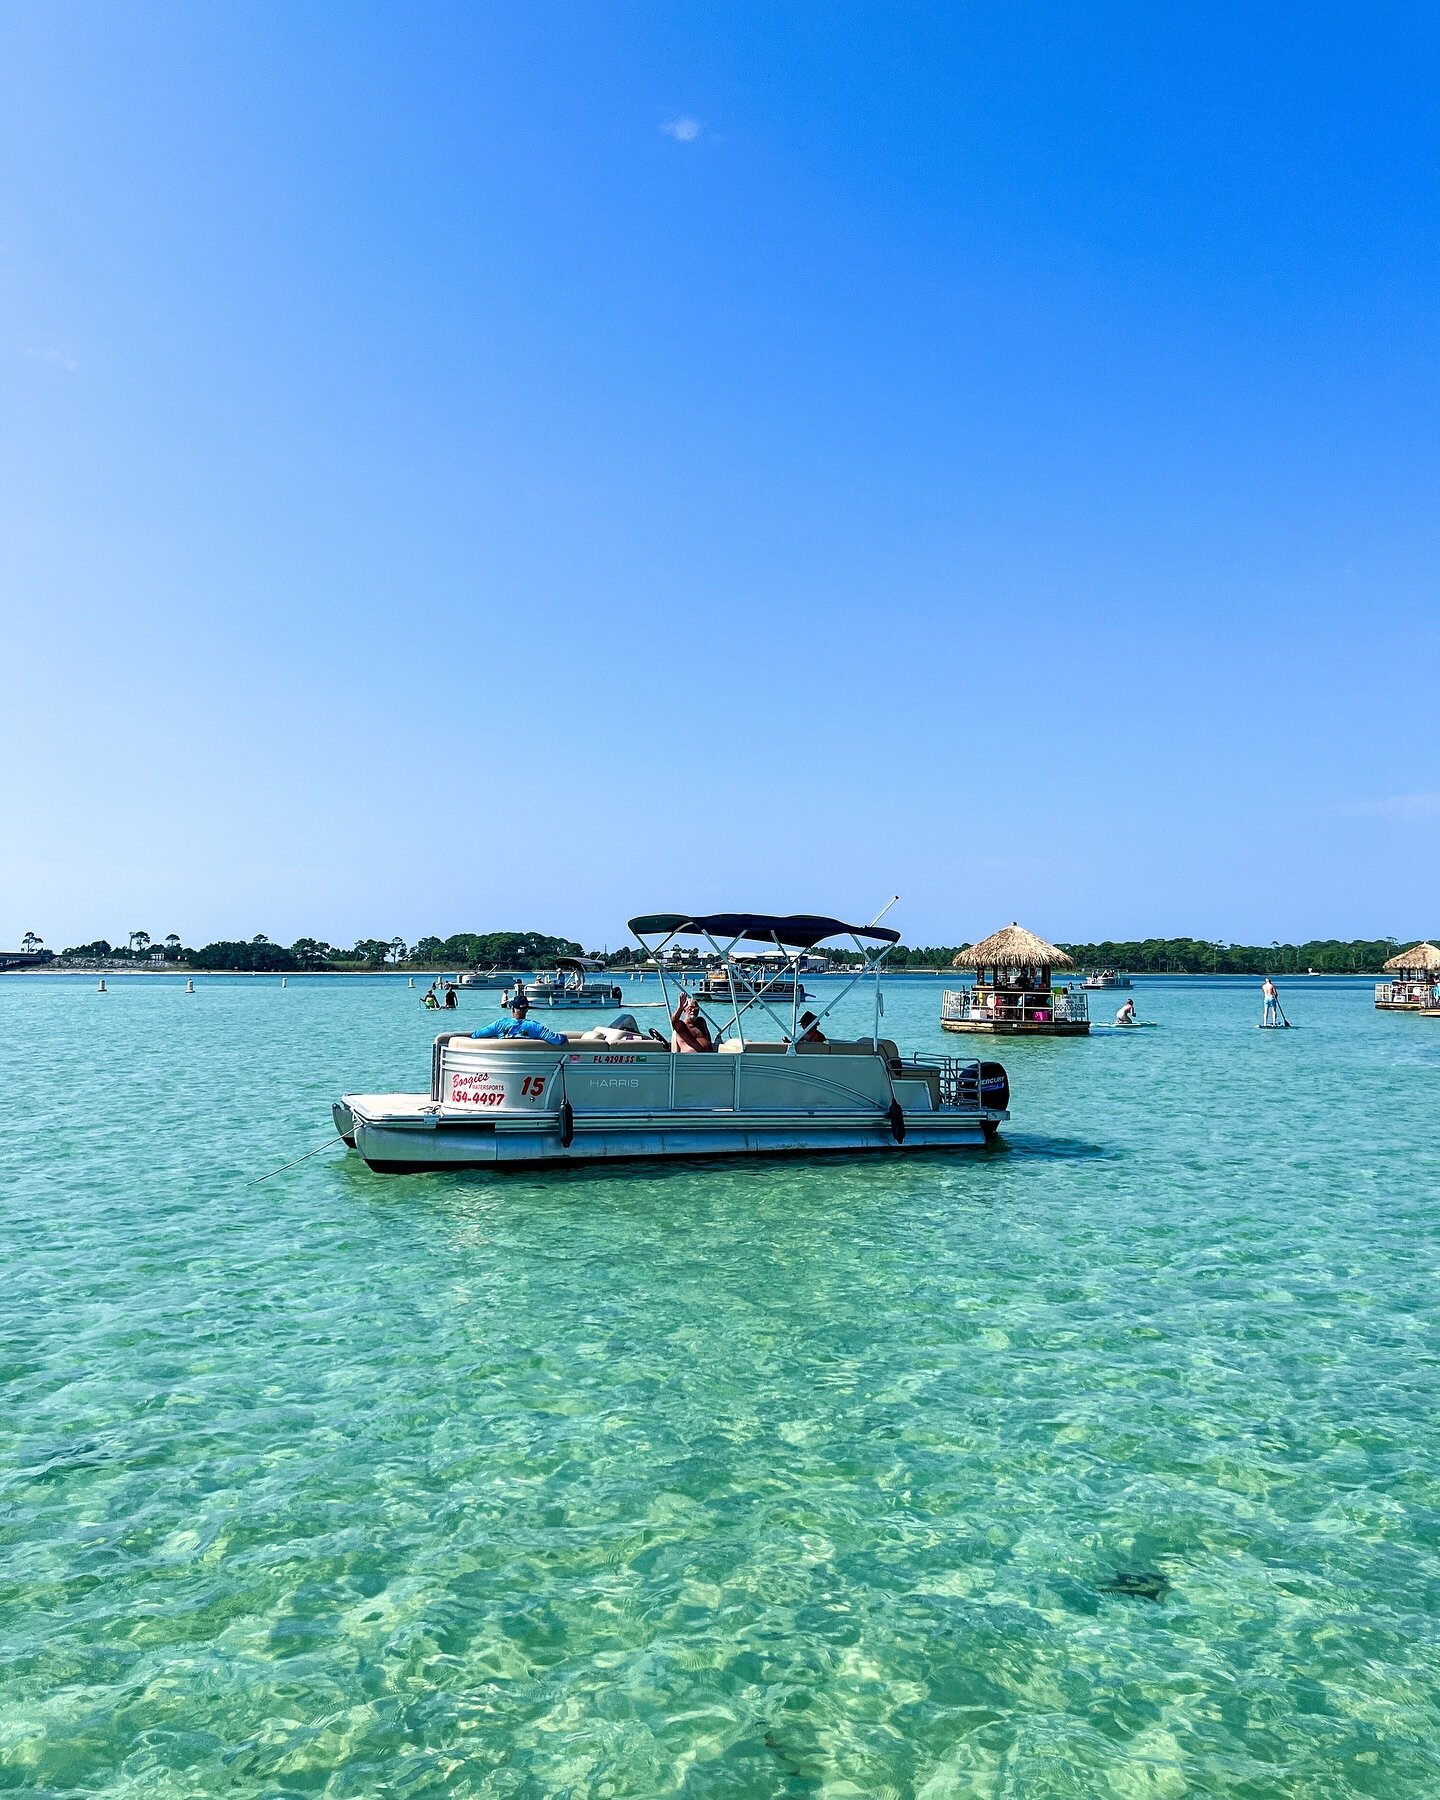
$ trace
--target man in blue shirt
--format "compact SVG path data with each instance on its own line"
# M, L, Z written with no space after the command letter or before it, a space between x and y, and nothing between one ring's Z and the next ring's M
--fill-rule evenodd
M471 1034L474 1039L532 1039L563 1047L567 1041L563 1035L552 1031L542 1025L527 1021L528 1001L521 992L510 1003L511 1018L502 1017Z

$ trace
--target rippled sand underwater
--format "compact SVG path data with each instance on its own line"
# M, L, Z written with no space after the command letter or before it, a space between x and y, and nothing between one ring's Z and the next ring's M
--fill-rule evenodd
M1366 983L1283 983L1293 1033L1260 1033L1257 983L1141 983L1134 998L1160 1031L1005 1046L1016 1114L1004 1149L978 1154L491 1176L377 1177L337 1147L260 1186L252 1178L323 1141L337 1090L425 1086L434 1020L401 981L116 981L103 997L87 982L20 977L0 990L0 1792L138 1796L917 1796L1440 1795L1440 1438L1436 1327L1439 1021L1374 1015ZM908 1045L959 1048L937 1030L939 984L895 983L885 1028ZM461 1023L494 1006L467 994Z

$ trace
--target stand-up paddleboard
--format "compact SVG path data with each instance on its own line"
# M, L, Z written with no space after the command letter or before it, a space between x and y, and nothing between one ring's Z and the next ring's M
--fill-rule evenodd
M1159 1028L1159 1022L1153 1021L1137 1021L1130 1025L1122 1025L1114 1023L1096 1023L1091 1025L1092 1032L1099 1031L1105 1031L1126 1032L1138 1030Z

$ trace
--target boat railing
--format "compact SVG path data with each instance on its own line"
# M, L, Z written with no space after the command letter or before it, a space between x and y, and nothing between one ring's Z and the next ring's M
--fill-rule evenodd
M938 1073L941 1107L977 1110L982 1106L981 1068L978 1061L970 1061L950 1056L926 1053L916 1053L901 1059L900 1072L902 1076L907 1069L932 1070Z
M713 970L694 983L682 980L679 985L700 999L731 999L733 994L745 998L807 998L802 986L797 993L798 981L789 971L753 975L743 971L733 982L727 972Z
M1401 1005L1431 1007L1435 1006L1435 988L1426 980L1402 979L1394 981L1378 983L1375 988L1375 1005Z
M976 987L944 991L941 1018L959 1021L992 1021L1009 1024L1088 1023L1088 999L1084 991L1077 985L1045 991L1021 991Z

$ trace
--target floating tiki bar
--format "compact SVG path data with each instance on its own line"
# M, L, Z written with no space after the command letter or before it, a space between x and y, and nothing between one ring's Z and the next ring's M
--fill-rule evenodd
M1073 960L1061 950L1013 923L953 958L955 967L977 971L973 986L943 993L941 1024L946 1031L983 1032L1006 1035L1087 1035L1090 1028L1087 998L1078 985L1054 986L1053 971L1074 968Z
M1383 965L1383 972L1395 974L1395 979L1377 984L1375 991L1375 1007L1383 1010L1440 1011L1440 1002L1436 995L1437 982L1440 978L1440 949L1428 942L1422 942L1387 960Z

